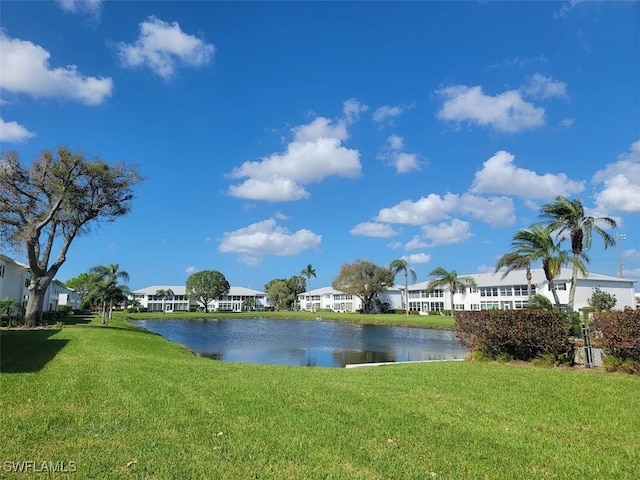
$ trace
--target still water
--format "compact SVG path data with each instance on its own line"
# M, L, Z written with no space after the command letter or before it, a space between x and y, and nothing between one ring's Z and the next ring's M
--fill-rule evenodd
M464 358L468 352L460 345L451 331L415 328L301 320L247 319L222 319L218 320L140 320L132 323L159 334L167 339L184 345L201 355L224 361L263 364L276 364L306 366L343 367L348 364L366 363L456 359Z

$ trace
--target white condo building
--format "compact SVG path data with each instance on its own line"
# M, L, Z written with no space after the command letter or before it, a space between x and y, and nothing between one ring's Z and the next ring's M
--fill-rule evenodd
M30 271L29 266L20 262L14 260L7 256L0 254L0 299L9 298L18 303L25 305L29 297ZM43 311L57 311L60 305L67 305L74 309L80 308L80 299L78 294L72 289L67 287L61 282L54 279L46 290L43 305Z
M418 283L408 286L408 294L409 310L417 312L438 312L451 309L453 304L457 310L520 309L525 308L528 299L526 273L524 269L511 272L503 278L503 272L494 273L459 275L461 277L473 279L477 286L454 292L453 298L446 287L427 294L428 281ZM617 300L615 309L637 308L637 303L633 280L593 273L589 273L586 277L580 275L577 282L574 309L578 310L585 307L596 289L613 295ZM333 289L329 286L302 293L298 298L300 309L307 310L330 309L336 311L354 312L361 308L360 298ZM558 277L554 281L560 302L564 306L568 304L572 273L571 269L563 269ZM532 294L542 294L554 303L554 299L542 269L532 269ZM397 286L381 294L381 301L391 303L393 309L405 309L404 300L404 286Z
M155 285L132 291L131 294L133 299L138 301L142 307L146 308L151 312L174 312L189 311L190 307L205 308L201 302L189 300L186 295L186 286L183 285L179 286ZM266 293L259 291L243 287L236 287L232 286L227 294L217 299L213 299L208 303L208 311L222 311L239 312L245 310L246 300L253 299L255 310L262 310L267 306ZM157 291L165 291L169 290L174 293L164 298L157 295Z

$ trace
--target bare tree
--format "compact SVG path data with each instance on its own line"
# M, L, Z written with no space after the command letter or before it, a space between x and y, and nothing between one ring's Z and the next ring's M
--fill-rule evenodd
M23 166L16 152L5 153L0 160L0 237L17 249L25 251L31 273L30 292L25 314L25 325L33 327L41 323L45 291L65 261L69 249L76 236L88 233L91 227L102 221L112 221L130 212L132 198L132 188L143 180L136 168L122 164L111 165L99 159L87 160L82 153L74 153L64 146L53 152L46 150L28 167ZM54 246L59 246L58 253L54 254Z

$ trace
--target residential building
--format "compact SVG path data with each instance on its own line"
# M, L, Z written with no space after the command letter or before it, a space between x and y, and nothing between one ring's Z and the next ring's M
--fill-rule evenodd
M0 299L9 298L18 303L24 304L28 298L29 294L28 290L30 278L28 265L16 261L7 256L0 254Z
M526 274L525 270L518 270L509 273L503 278L503 272L481 274L459 275L463 277L473 279L477 286L472 288L467 287L462 291L456 291L452 297L447 289L438 289L428 294L426 292L428 281L408 286L410 311L433 312L451 309L453 304L457 310L518 309L525 308L528 298ZM596 288L617 298L616 309L636 308L634 280L592 273L585 276L579 275L576 285L574 310L579 310L586 306ZM554 281L557 293L562 306L568 305L572 273L571 269L563 269ZM551 291L542 269L532 269L532 293L543 295L555 302Z
M317 311L320 309L326 309L338 312L356 312L362 309L362 301L358 296L350 294L328 287L324 287L298 294L297 304L301 310L312 311ZM391 309L397 309L402 308L402 290L398 288L389 288L384 291L379 293L377 297L380 303L389 305Z
M171 312L189 311L190 307L195 307L200 309L204 309L204 305L198 301L188 299L186 295L186 286L182 285L178 286L157 285L131 291L132 299L140 302L140 306L148 309L148 311ZM221 296L220 298L211 300L208 305L208 311L223 311L238 312L246 310L247 301L253 302L255 310L263 310L267 305L266 293L259 291L243 287L236 287L232 286L227 295ZM173 294L166 297L158 296L157 292L162 290L174 292Z
M9 298L24 305L27 301L29 297L30 271L29 266L20 262L16 261L0 253L0 298ZM43 311L57 311L60 305L70 305L72 309L77 309L80 305L80 299L78 294L74 290L67 287L61 282L54 279L46 290L43 305Z

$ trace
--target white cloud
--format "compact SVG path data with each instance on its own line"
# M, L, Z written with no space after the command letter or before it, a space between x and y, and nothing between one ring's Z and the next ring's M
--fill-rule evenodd
M198 271L197 267L193 266L189 266L185 268L185 273L190 274L192 274Z
M625 259L629 259L635 261L640 261L640 251L635 249L626 249L628 250L624 250L621 254L621 257Z
M468 193L464 193L460 199L460 212L471 215L475 218L495 227L503 227L513 225L516 219L515 212L515 208L512 199L507 197L492 197L486 198Z
M361 114L368 110L369 107L356 100L352 98L348 100L343 103L343 114L345 118L345 121L349 124L359 120Z
M349 232L353 235L359 235L371 237L388 238L397 235L397 233L390 225L382 223L372 222L363 222L353 227Z
M289 256L296 255L305 250L315 248L320 245L322 237L307 229L302 229L292 233L285 228L277 225L275 219L268 219L224 234L218 249L222 253L235 253L239 255L239 259L244 263L256 264L263 255Z
M422 227L422 231L427 239L431 240L431 246L458 243L464 242L471 238L471 234L469 230L470 226L468 222L453 218L450 222L443 222L437 225L426 225Z
M573 118L566 118L562 120L561 121L559 125L563 128L567 128L571 127L575 123L575 119Z
M65 67L50 68L49 61L51 54L42 47L31 42L9 37L0 30L0 73L0 89L17 94L25 94L38 98L65 98L80 101L87 105L98 105L111 96L113 88L113 82L111 78L105 77L89 77L79 73L76 65L69 65Z
M564 174L546 174L540 175L533 171L517 167L513 163L515 156L505 151L498 151L484 163L482 169L476 172L472 186L471 191L475 193L493 193L518 196L527 199L550 199L556 196L571 196L571 194L582 192L585 188L584 182L571 180Z
M436 194L430 194L426 197L421 198L415 202L408 200L403 201L391 207L381 209L375 219L376 221L392 223L415 225L422 225L432 222L446 219L451 211L455 208L458 203L458 196L454 194L448 193L443 197Z
M438 114L439 118L446 121L459 122L468 122L483 126L488 126L504 132L512 132L539 127L545 124L545 110L524 100L520 92L516 90L507 91L495 96L485 95L480 86L469 87L464 85L454 85L435 91L445 100Z
M56 0L56 2L65 11L76 14L87 14L96 19L100 17L103 3L103 0Z
M431 260L431 255L424 253L417 253L415 254L414 254L402 256L402 259L406 260L409 264L425 264L430 262Z
M603 184L602 190L595 195L596 210L607 212L616 212L635 213L640 212L640 139L631 145L630 151L619 155L617 161L609 164L594 174L592 180L593 184Z
M393 121L408 109L413 108L414 104L410 104L406 105L392 106L385 105L378 108L373 112L372 117L373 121L380 126L388 125L393 123Z
M242 198L275 202L298 200L310 197L303 185L321 181L330 176L354 178L361 174L360 153L356 150L347 148L341 143L348 138L347 123L344 119L336 122L323 117L318 117L309 123L292 129L294 137L283 153L274 153L258 161L248 161L233 169L228 177L234 179L247 178L241 184L230 186L228 191L230 195ZM354 115L353 111L358 109L351 104L349 115Z
M200 67L211 62L215 51L215 46L206 42L195 36L184 33L176 21L170 24L159 19L154 16L150 16L147 21L140 22L140 35L134 44L129 44L122 42L116 45L119 54L124 67L136 67L145 66L149 68L157 75L167 80L173 77L178 66Z
M402 248L402 243L398 241L393 241L395 242L391 242L386 245L389 248L395 250Z
M567 87L566 83L552 79L551 77L546 77L538 73L534 74L529 83L521 88L522 92L527 95L539 99L545 99L557 97L559 98L563 98L567 96Z
M0 116L0 142L11 143L20 143L36 135L25 128L25 127L14 121L5 122Z
M390 135L387 140L387 145L377 156L378 159L392 166L399 174L420 170L420 165L416 154L401 152L404 142L403 138L397 135Z
M426 242L419 236L415 236L405 244L404 247L405 250L413 250L426 247L430 245Z

